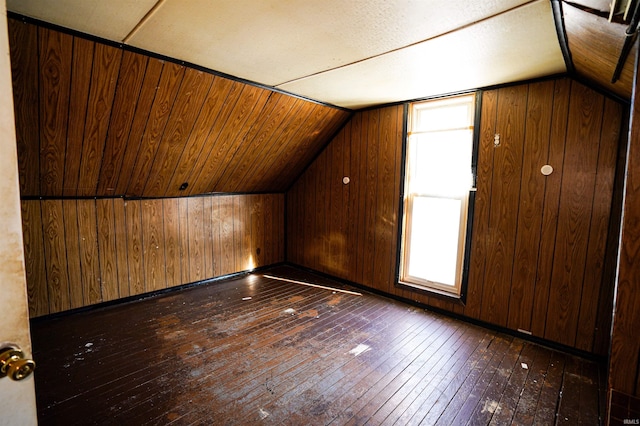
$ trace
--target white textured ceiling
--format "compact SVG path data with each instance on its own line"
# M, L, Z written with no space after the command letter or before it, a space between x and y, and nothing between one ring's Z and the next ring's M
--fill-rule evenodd
M350 108L413 99L564 72L565 66L557 38L549 0L327 0L321 1L297 0L7 0L8 9L14 12L171 57L321 101Z

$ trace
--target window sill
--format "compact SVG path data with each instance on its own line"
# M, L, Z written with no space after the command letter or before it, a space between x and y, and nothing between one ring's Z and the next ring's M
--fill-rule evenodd
M395 285L396 287L400 288L431 297L433 297L455 304L462 306L465 306L465 297L464 293L460 295L433 288L428 288L415 284L399 281L397 281Z

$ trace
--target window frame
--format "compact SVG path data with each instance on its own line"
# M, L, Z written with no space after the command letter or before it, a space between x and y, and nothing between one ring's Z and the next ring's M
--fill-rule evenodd
M404 104L403 119L403 138L399 204L398 215L397 256L396 263L395 286L415 292L437 297L463 304L466 300L469 267L471 255L471 246L477 177L477 161L480 133L480 117L482 98L482 90L477 90L452 95L442 96L415 101ZM466 202L467 215L461 215L461 222L465 223L460 227L459 240L464 239L462 250L459 250L459 262L461 256L462 268L456 271L456 281L458 285L455 292L451 292L451 286L418 279L414 282L402 281L407 265L404 264L404 246L410 244L410 237L404 242L405 230L408 222L405 218L405 210L410 208L411 196L407 194L408 153L409 143L409 122L412 111L412 104L424 101L449 99L467 95L475 95L473 126L471 161L472 184L467 196L462 197Z

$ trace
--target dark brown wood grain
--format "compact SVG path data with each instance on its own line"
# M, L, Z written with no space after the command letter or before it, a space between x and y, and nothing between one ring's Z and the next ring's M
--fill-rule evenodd
M531 331L533 335L543 337L545 329L552 274L558 216L565 150L565 143L570 97L571 81L564 79L555 81L555 86L549 149L549 162L554 168L554 173L546 177L545 194L540 241L539 257L537 267L536 286L531 323Z
M222 275L227 274L234 270L235 266L234 233L234 219L233 196L225 196L223 197L219 197L220 221L220 248L221 250L220 267Z
M67 268L69 276L71 308L77 308L85 306L83 279L81 261L79 228L78 215L79 212L76 200L63 200L64 221L65 231L64 235L68 261Z
M166 288L167 281L166 276L163 219L162 200L157 199L155 200L142 200L142 226L143 250L145 277L145 291L149 292Z
M126 201L125 205L127 261L129 268L129 286L131 295L137 295L145 292L145 282L144 255L142 231L142 201Z
M204 251L205 240L203 223L204 221L204 197L188 198L188 227L189 257L190 281L194 282L208 278L204 273L205 266Z
M340 164L338 158L334 158L333 154L336 144L332 142L321 154L318 158L317 164L313 165L309 168L315 167L317 173L311 173L305 178L303 193L317 191L315 198L307 196L304 200L306 211L302 231L303 241L311 241L318 249L304 254L305 258L309 258L318 270L327 273L332 270L331 245L335 225L332 221L332 213L336 213L331 208L332 202L331 198L332 192L332 166L334 162ZM316 216L307 213L321 207L327 214Z
M571 53L572 61L576 69L577 73L624 98L631 99L633 76L633 59L636 54L637 46L634 42L619 79L616 83L610 83L625 39L625 32L627 25L609 22L605 17L601 17L583 10L563 0L563 21L568 41L568 46Z
M602 127L599 143L598 161L593 199L593 208L590 221L589 238L584 276L576 341L576 346L580 349L592 352L595 336L594 329L599 325L596 324L601 286L611 287L613 277L604 277L603 272L607 257L605 252L607 243L607 234L609 227L615 176L618 145L620 138L622 110L620 105L612 101L605 99Z
M251 196L250 209L249 208L250 222L250 234L251 242L249 255L251 256L252 262L254 267L259 267L265 265L264 260L264 254L265 250L264 243L264 232L265 226L264 203L267 199L263 195L259 194Z
M236 129L236 133L223 132L218 139L219 143L217 144L221 149L211 155L208 161L213 161L217 166L213 175L211 176L207 187L212 188L226 188L221 182L226 171L234 172L233 159L236 158L240 161L244 161L242 156L237 156L237 153L241 146L248 147L254 147L254 143L249 132L255 127L259 127L262 117L268 114L269 101L275 94L267 91L258 91L254 97L250 93L246 100L251 103L243 105L235 105L242 108L236 111L241 115L233 116L233 120L227 123L232 128ZM228 143L223 143L224 140L228 140Z
M212 207L211 218L212 248L213 276L219 276L223 275L221 264L223 256L221 245L221 225L222 219L220 201L219 197L212 197L211 202L211 209Z
M285 195L281 193L279 194L275 194L272 198L273 202L274 214L272 215L273 219L273 231L272 236L274 237L282 235L285 235L286 231L285 216ZM282 261L285 259L286 250L284 238L272 238L273 244L273 251L276 256L275 263Z
M278 93L274 93L269 98L263 110L245 137L243 143L237 147L217 185L221 192L230 192L235 191L238 179L242 181L256 161L260 159L260 153L269 139L279 127L283 125L287 113L291 108L294 103L289 97Z
M40 188L39 195L49 196L62 194L66 145L71 71L71 63L73 47L73 38L66 34L43 28L38 28L39 56L39 106L40 128L40 172L39 176ZM30 144L37 141L29 141Z
M507 322L509 299L509 288L511 281L517 226L517 217L523 153L522 148L524 139L527 96L527 86L516 86L498 90L497 99L496 133L500 135L500 144L494 148L493 175L491 194L491 206L489 212L489 228L492 240L487 252L480 318L485 321L505 326Z
M474 129L480 133L478 150L476 188L471 246L469 274L468 283L467 304L464 311L466 315L473 317L479 317L481 307L487 256L492 237L489 231L489 210L491 203L491 191L494 150L494 137L496 133L497 101L497 91L487 91L482 93L482 107L480 120L480 129Z
M539 251L541 222L544 199L545 176L540 171L541 167L548 164L549 138L552 110L549 106L553 104L554 82L549 81L529 85L521 181L516 240L513 268L513 277L510 291L508 321L508 328L531 331L531 316L534 294Z
M322 118L318 118L312 126L308 128L307 133L300 145L296 147L295 153L292 157L291 153L280 163L293 164L293 167L286 168L278 181L278 189L285 190L289 187L292 179L298 176L304 171L305 165L308 165L322 148L326 145L327 141L339 131L351 117L352 113L346 111L336 110L328 110ZM318 131L319 125L322 125L322 129Z
M126 194L142 194L156 153L168 120L185 71L184 67L176 64L164 63L160 80L156 89L155 95L144 131L139 142L135 140L129 141L135 145L139 144L135 166L131 169Z
M404 109L395 108L396 122L396 131L392 143L395 148L395 171L393 181L393 200L396 200L397 205L393 211L391 227L394 225L391 242L391 255L388 261L391 264L390 269L390 276L388 286L389 292L393 293L395 284L399 278L399 266L397 260L397 254L399 253L401 245L398 238L401 232L395 224L399 223L401 215L401 188L403 188L402 177L403 165L402 167L403 158L402 154L404 147L399 141L402 141L407 123L405 122Z
M640 326L640 301L638 265L640 265L640 98L636 89L633 97L627 162L625 170L626 180L624 195L622 230L620 243L615 302L610 352L609 380L608 392L612 389L635 396L640 396L640 373L638 369L638 361L640 354L640 340L636 337ZM636 69L635 85L637 89L639 76Z
M21 195L28 196L39 194L40 190L39 182L29 177L33 167L37 172L40 168L39 145L39 107L38 98L39 94L38 49L38 31L36 26L9 19L8 24L9 28L8 32L11 60L11 71L13 86L13 100L16 125L16 138L18 154L18 166Z
M189 182L190 177L197 171L195 164L204 151L208 153L206 142L210 129L219 117L222 107L227 102L229 95L233 93L240 85L230 80L221 78L215 78L204 102L193 129L189 137L184 150L169 184L165 195L173 193L172 188L180 187L182 183Z
M121 194L126 195L131 173L134 169L140 148L140 144L155 100L157 89L165 62L149 57L144 78L135 111L130 132L126 140L126 144L127 148L124 153L121 168L118 173L115 188L115 194Z
M274 166L281 157L282 153L293 148L287 146L283 143L278 141L297 140L298 135L304 135L301 129L309 122L311 115L316 108L316 105L303 102L297 102L288 113L289 121L287 125L278 130L270 145L267 150L263 150L263 153L259 159L250 179L258 190L264 190L266 180L279 177L279 173ZM285 171L280 168L280 172Z
M357 283L356 277L357 265L360 257L357 255L359 218L359 195L362 189L360 181L360 166L361 152L360 139L358 136L362 131L362 114L355 114L348 124L351 130L348 136L351 151L349 171L350 169L349 200L349 216L348 245L352 248L349 252L349 256L346 278Z
M212 215L212 209L213 197L205 197L203 200L203 243L204 247L203 251L204 261L204 268L203 277L214 277L214 270L213 237L212 230L213 226Z
M100 284L104 301L116 300L121 297L119 291L119 278L117 256L118 247L116 243L115 235L118 224L115 222L114 199L96 199L97 229L98 244L100 267Z
M163 215L163 229L165 253L165 263L167 287L172 287L182 283L181 268L183 267L182 263L180 245L179 199L162 199Z
M114 194L119 176L119 172L123 162L128 140L143 84L148 61L147 56L127 51L123 53L121 68L113 103L112 112L105 144L103 159L100 172L97 193L104 194Z
M122 305L65 316L54 321L36 321L32 327L34 354L40 362L36 382L40 424L98 423L106 417L120 423L216 423L257 424L266 421L289 424L448 424L487 424L494 418L509 421L502 413L511 413L519 424L529 424L533 414L538 425L553 423L557 414L556 403L577 394L576 401L591 402L596 411L585 408L577 420L587 424L598 424L598 402L581 396L598 395L597 365L565 354L374 295L338 295L330 291L272 280L257 273ZM341 283L287 267L270 268L268 274L344 289ZM371 348L357 355L351 352L360 342ZM531 359L529 370L524 370L519 362ZM572 368L563 372L565 358ZM287 309L294 309L295 315L282 313Z
M304 252L298 249L298 244L301 243L300 232L300 228L302 221L299 217L301 213L302 209L298 207L299 203L302 198L301 194L302 188L301 190L303 179L299 178L287 194L286 213L288 218L296 217L296 219L287 224L287 260L294 259L297 264L301 262L300 257ZM292 197L288 197L290 193Z
M67 144L65 153L65 165L63 195L68 196L77 196L82 158L82 149L85 132L85 127L95 47L95 43L84 39L74 38L74 50L71 74L71 91L69 103L68 132Z
M263 232L263 250L262 257L263 265L269 265L273 263L277 249L277 245L275 242L278 240L282 241L283 245L287 245L287 237L284 232L281 237L267 232ZM276 204L279 198L273 197L263 197L263 203L264 229L266 230L271 228L276 229L275 223L275 216L279 213ZM287 213L283 210L280 214L284 217Z
M233 267L234 270L238 270L243 266L245 259L243 255L244 239L244 227L242 222L244 219L242 214L244 201L237 197L233 197L230 202L231 206L231 214L234 219L232 227L233 243L232 249L234 262Z
M35 317L195 282L282 262L284 258L283 243L277 243L284 235L284 194L254 194L250 195L214 195L203 197L126 200L119 198L68 200L31 200L22 202L25 251L28 287L32 306L30 314Z
M295 130L305 119L311 107L312 106L298 99L294 99L282 108L285 111L279 111L284 115L282 123L277 127L266 137L266 141L260 146L256 150L252 157L247 160L248 167L243 177L243 181L246 181L253 188L257 188L264 184L264 171L268 169L268 165L272 164L275 153L280 145L284 144L284 141L292 139L292 134ZM238 181L235 181L233 187L235 191L242 187Z
M25 196L130 196L147 197L193 195L214 192L277 192L286 190L349 117L349 112L219 76L209 72L154 58L60 31L10 19L12 62L14 66L14 85L21 180ZM186 191L179 189L184 182L189 184Z
M345 258L346 246L346 229L344 228L342 219L346 212L342 203L345 186L342 179L345 175L344 168L345 135L341 132L334 140L330 147L335 150L328 155L333 159L329 175L330 195L330 201L331 205L329 218L330 234L332 237L329 241L329 253L330 257L329 268L329 274L344 276L346 268Z
M323 123L323 130L333 128L330 118L333 112L332 110L325 108L321 105L315 103L311 112L297 130L291 137L300 142L291 149L285 149L281 146L278 147L277 157L274 157L274 166L282 171L278 176L271 179L279 190L285 190L291 180L297 176L313 157L308 157L314 152L319 152L331 135L317 137L314 133L318 132L319 124ZM269 177L273 174L273 170L268 170ZM286 163L289 167L283 167Z
M119 297L121 298L130 296L130 281L128 259L128 253L126 219L125 202L122 198L113 199L114 207L114 221L115 225L114 229L118 275L117 281L118 285Z
M122 57L122 50L101 44L96 42L94 54L91 82L87 107L87 111L82 148L80 174L77 195L82 196L90 196L96 193L99 178L100 166L102 162L106 136L108 131L118 75Z
M25 268L27 284L27 291L29 311L29 315L32 317L44 315L49 313L49 303L47 289L47 276L44 245L41 212L41 203L37 201L22 201L21 208L23 228L23 238L25 261Z
M213 147L206 159L204 164L191 189L192 194L207 192L215 186L222 174L229 159L229 154L233 152L244 136L251 128L245 124L250 120L252 124L259 116L269 96L270 92L258 87L245 86L240 94L239 98L224 124L218 131L212 131L209 135L209 142Z
M96 200L77 200L77 217L79 241L79 259L73 259L81 262L81 269L83 302L84 306L95 304L103 301L102 289L100 285L100 270L96 229L97 229L96 204Z
M42 212L45 256L45 260L47 267L47 292L49 296L49 312L53 313L70 309L70 295L69 288L70 284L67 271L67 256L64 238L64 218L62 200L49 200L42 203Z
M200 153L194 160L194 165L192 170L183 182L189 182L189 186L186 192L189 194L196 194L199 192L194 189L204 187L204 183L199 183L200 175L202 170L205 166L210 155L215 148L217 139L225 126L236 104L242 96L246 87L238 82L233 82L230 86L225 96L221 96L211 99L206 102L214 102L210 111L210 118L205 122L207 123L198 134L198 139L202 141L203 148Z
M601 283L597 273L604 260L602 229L608 218L613 190L609 167L618 142L615 129L619 129L622 109L616 101L607 100L613 110L591 109L590 103L605 102L602 95L568 79L556 79L483 92L477 183L466 300L463 305L396 286L397 234L402 140L400 127L402 106L393 107L395 119L384 109L358 112L306 170L287 193L287 259L291 262L418 302L545 338L593 351L593 335L606 321L594 315L606 300L600 296ZM581 239L588 237L575 252L567 232L579 211ZM569 270L587 277L584 271L589 270L588 280L574 281L572 296L557 289L567 285L563 271ZM349 146L349 176L348 194L341 194L345 189L339 178L346 173L345 146ZM564 304L571 304L572 312L568 321L559 320ZM575 163L587 161L579 174L576 167L567 169L566 161L570 156ZM591 180L591 191L576 198L570 194L586 190L581 179ZM555 171L545 178L539 170L545 164L551 164ZM587 160L594 155L608 165L600 172L598 162ZM602 134L608 134L608 148L601 147ZM494 148L494 136L498 132L501 137L501 145ZM599 125L605 121L609 127L601 132ZM597 196L593 186L601 182ZM570 256L559 257L559 249Z
M148 179L143 192L149 196L162 196L169 190L168 185L177 166L177 161L180 159L195 122L202 108L203 103L213 81L213 75L191 69L186 69L182 83L176 97L175 103L171 109L171 114L159 144L150 170ZM178 190L179 186L172 191Z
M628 140L629 128L629 109L624 107L623 120L617 156L617 165L614 180L614 189L610 217L610 224L607 235L606 252L606 257L603 272L603 279L598 310L597 326L594 342L594 352L604 355L609 353L613 318L612 314L613 309L617 276L618 256L623 207L624 185L620 182L624 182L626 174L627 151L629 144ZM606 374L603 369L602 374Z
M241 202L241 206L240 219L242 231L242 242L240 255L243 260L239 270L252 270L255 266L254 259L255 249L252 245L253 238L252 237L251 214L255 200L255 195L248 195L248 196L240 198Z
M591 90L575 82L572 87L566 140L560 203L550 293L554 296L549 299L545 337L569 345L575 345L577 325L582 293L593 198L595 187L595 172L597 168L598 152L604 102L604 98L593 94ZM580 155L570 155L570 153L580 153Z
M367 150L366 165L365 208L365 220L368 225L364 230L364 239L363 278L363 282L373 286L374 282L374 271L375 253L377 230L375 226L376 218L379 213L377 210L377 201L378 181L377 177L379 173L379 153L380 147L379 142L380 110L373 110L368 113L369 132L367 142L368 146ZM369 141L376 141L379 143L372 143Z
M189 227L188 219L189 213L188 202L190 201L186 198L180 198L178 202L179 242L180 246L180 256L181 262L186 261L181 266L181 278L182 282L189 282L191 281L190 277L191 269L188 263L189 255L189 233L188 235Z
M399 160L396 156L396 142L398 138L397 128L399 124L398 120L397 107L388 107L381 110L379 131L380 149L378 155L379 160L378 165L379 172L377 178L377 185L379 196L377 202L375 228L378 235L375 252L374 269L374 283L377 288L385 288L391 280L392 274L392 269L395 269L395 262L390 261L395 255L392 242L396 235L396 217L397 205L385 200L398 200L394 196L394 176L398 173L397 166Z

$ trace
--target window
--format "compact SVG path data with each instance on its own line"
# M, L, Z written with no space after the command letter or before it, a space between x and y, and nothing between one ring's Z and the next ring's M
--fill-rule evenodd
M472 167L474 136L473 129L475 106L475 94L410 104L409 123L406 151L404 210L400 275L400 283L455 296L461 295L470 195L474 182Z

